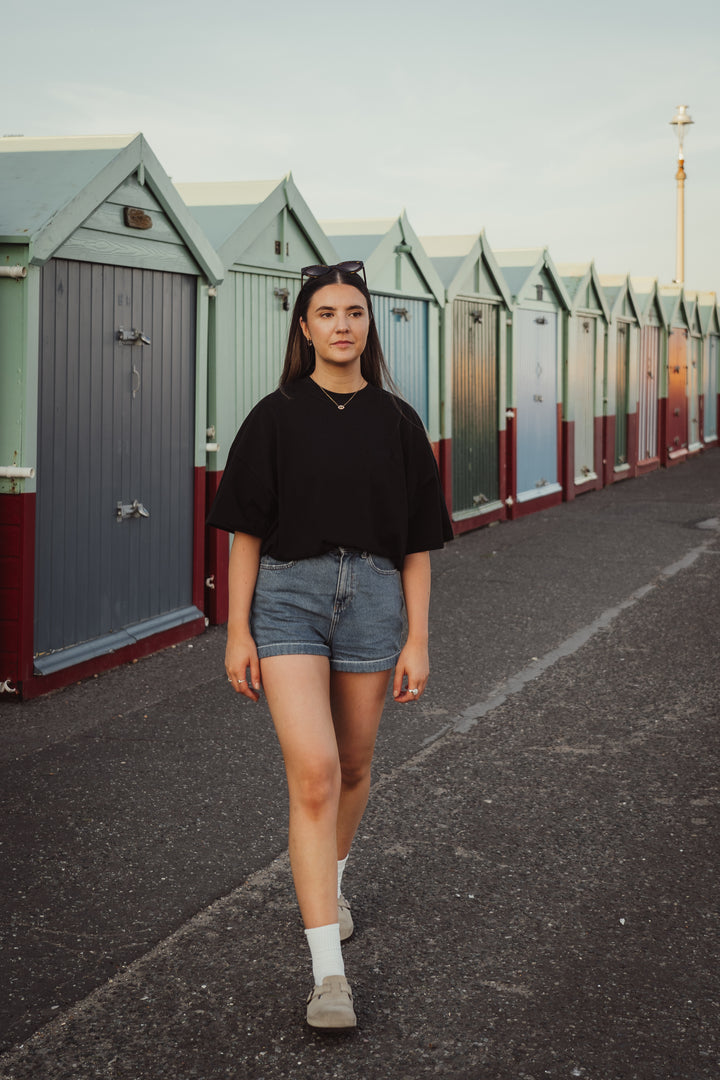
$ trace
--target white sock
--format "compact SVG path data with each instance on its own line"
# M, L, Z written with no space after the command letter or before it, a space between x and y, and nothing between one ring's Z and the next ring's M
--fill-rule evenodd
M316 986L321 986L324 978L330 975L344 975L345 971L341 948L338 922L324 926L306 929L305 934L311 951L314 981Z
M342 860L338 860L337 865L338 896L338 898L341 894L341 890L342 878L345 867L349 857L349 855Z

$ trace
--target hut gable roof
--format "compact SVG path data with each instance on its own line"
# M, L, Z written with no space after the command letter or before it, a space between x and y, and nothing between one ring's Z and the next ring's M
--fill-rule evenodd
M686 297L695 302L696 304L703 335L712 334L720 334L720 311L718 310L717 295L711 291L686 291Z
M634 291L631 279L629 274L605 274L598 277L607 302L610 319L627 318L642 324L643 318L642 307Z
M570 312L572 306L570 298L561 277L546 248L494 251L495 257L515 304L519 304L527 300L534 300L530 290L535 284L544 284L551 288L563 308Z
M590 262L580 264L571 264L567 263L559 264L557 268L569 295L571 302L571 309L573 313L582 311L587 312L601 313L608 322L610 317L609 310L606 299L594 262Z
M670 327L677 325L689 329L691 324L691 314L686 303L683 286L673 284L658 286L658 295L666 325Z
M194 216L216 248L226 268L244 262L248 259L276 268L279 264L269 259L250 255L250 248L285 210L291 213L297 227L317 259L324 264L336 261L335 251L295 185L292 174L288 173L284 178L277 180L195 183L176 183L176 188Z
M630 277L633 292L641 315L641 321L643 325L650 323L654 316L662 326L665 322L663 309L659 298L657 278L647 277Z
M445 288L448 302L461 294L479 295L494 299L501 298L507 307L511 307L511 295L483 231L478 234L462 236L441 236L421 237L421 241L435 268Z
M188 211L142 134L131 135L48 138L0 137L0 186L4 190L0 210L0 242L29 244L31 263L41 265L122 185L136 173L151 192L209 281L215 284L222 280L222 267L209 242Z
M420 240L410 224L405 210L398 218L392 219L325 221L321 223L342 260L359 259L364 262L370 287L381 289L380 283L388 280L390 264L395 265L397 255L405 256L422 288L433 296L439 305L444 305L445 293L443 284ZM381 291L403 291L387 283Z

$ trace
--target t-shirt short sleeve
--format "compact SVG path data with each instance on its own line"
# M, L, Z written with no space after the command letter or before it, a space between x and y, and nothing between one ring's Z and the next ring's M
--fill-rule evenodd
M232 445L216 496L207 519L207 524L232 532L243 532L265 539L272 533L277 521L276 424L271 410L266 406L266 399L254 408L242 424Z
M403 424L406 461L406 470L408 502L408 525L406 553L440 549L444 543L453 539L454 534L442 491L437 463L425 429L417 413L408 406L404 404L405 419Z

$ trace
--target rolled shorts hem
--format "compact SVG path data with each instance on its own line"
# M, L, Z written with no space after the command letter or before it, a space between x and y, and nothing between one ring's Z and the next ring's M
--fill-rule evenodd
M385 658L362 660L348 660L331 656L330 647L323 645L314 645L302 642L288 642L258 646L257 651L259 660L277 656L292 655L303 655L322 656L329 659L331 670L352 673L375 673L393 669L400 654L399 651Z

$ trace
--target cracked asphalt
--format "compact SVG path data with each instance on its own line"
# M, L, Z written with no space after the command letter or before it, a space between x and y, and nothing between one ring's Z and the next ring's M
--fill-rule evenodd
M2 1078L149 1080L309 1078L503 1080L585 1077L589 1080L703 1080L720 1076L719 885L720 721L720 451L712 450L680 467L615 485L537 515L467 534L433 555L432 679L424 699L404 708L389 702L379 738L371 800L344 877L357 931L344 950L360 1021L356 1033L329 1039L303 1024L310 969L286 856L286 804L282 765L267 709L231 695L223 672L223 629L30 703L1 705L2 747Z

